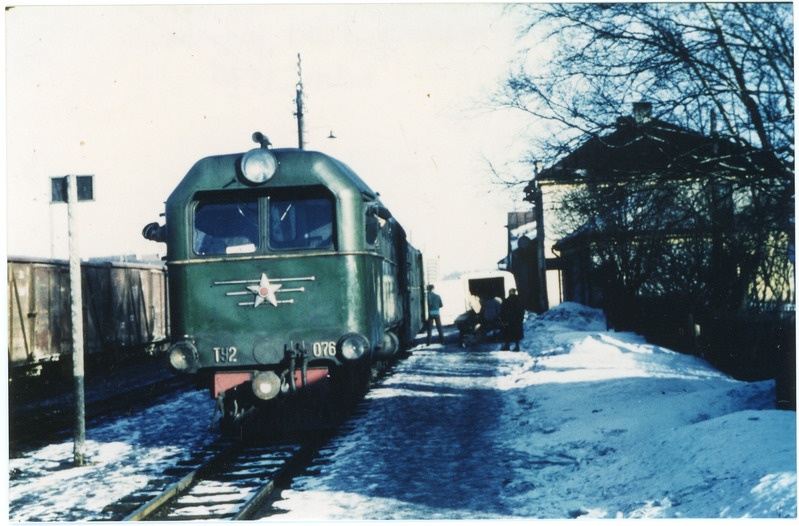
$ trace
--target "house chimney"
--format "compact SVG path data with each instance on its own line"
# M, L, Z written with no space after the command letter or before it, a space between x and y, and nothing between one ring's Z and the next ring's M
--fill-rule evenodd
M652 117L652 104L648 102L638 102L633 104L633 114L634 120L636 124L644 124L650 122Z
M717 134L717 118L715 109L710 110L710 135L714 138Z

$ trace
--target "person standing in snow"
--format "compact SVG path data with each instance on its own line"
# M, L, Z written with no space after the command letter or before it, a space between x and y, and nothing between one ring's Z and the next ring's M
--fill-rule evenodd
M428 297L427 298L428 313L427 328L427 345L430 345L431 341L432 326L435 321L441 344L444 344L444 339L440 313L440 309L444 306L440 296L434 292L434 285L428 285L427 290Z
M502 350L510 350L510 343L514 341L515 345L513 351L520 351L519 344L524 332L523 327L523 323L525 312L523 306L515 288L510 290L508 298L502 302L500 310L500 318L503 326L504 338L504 344Z

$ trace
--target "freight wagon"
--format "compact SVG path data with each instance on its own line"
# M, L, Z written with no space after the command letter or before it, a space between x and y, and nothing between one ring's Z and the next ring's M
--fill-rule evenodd
M168 304L166 273L163 266L125 263L85 263L81 264L84 325L84 352L88 363L112 363L144 353L151 354L169 339ZM37 375L48 370L61 371L71 365L72 337L71 331L69 266L67 261L24 258L8 258L8 354L10 378Z

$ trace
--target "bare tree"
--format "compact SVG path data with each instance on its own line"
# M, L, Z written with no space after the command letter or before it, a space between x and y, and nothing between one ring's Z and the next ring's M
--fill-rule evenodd
M604 131L637 100L655 101L656 116L668 115L673 123L695 130L710 130L735 142L772 153L788 171L793 171L794 145L793 70L793 26L791 5L770 3L716 4L674 3L613 4L533 4L513 7L529 12L530 22L524 29L525 34L541 34L541 39L534 46L551 46L555 50L544 69L527 70L537 53L534 47L521 57L505 86L504 102L547 122L554 135L540 159L547 159L547 152L557 156L574 149L574 142Z
M690 295L694 303L731 310L769 298L792 302L793 266L785 255L793 244L794 138L792 5L769 3L624 3L616 4L538 4L512 7L530 18L522 34L540 37L518 61L503 87L501 103L531 114L548 132L532 149L530 157L551 166L592 139L599 140L618 127L619 121L638 100L653 102L653 118L714 139L699 151L683 152L662 170L627 174L623 185L615 174L597 172L560 204L560 219L572 229L592 229L596 268L612 286L628 295ZM541 49L555 50L543 66L536 59ZM537 185L531 184L526 190L530 196Z

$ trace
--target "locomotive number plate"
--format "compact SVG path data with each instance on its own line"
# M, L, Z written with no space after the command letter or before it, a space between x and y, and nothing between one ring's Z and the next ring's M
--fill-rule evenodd
M336 354L336 342L332 341L323 341L321 342L314 342L312 348L312 352L315 357L334 357Z
M237 362L237 357L238 351L236 347L231 346L231 347L213 347L215 362L218 363L232 363Z

